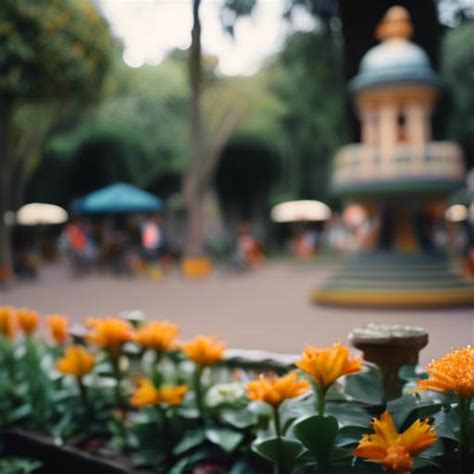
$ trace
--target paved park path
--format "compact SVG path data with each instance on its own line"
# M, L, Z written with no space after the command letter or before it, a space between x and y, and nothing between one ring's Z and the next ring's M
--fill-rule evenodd
M61 312L79 321L85 315L101 316L114 314L124 310L142 309L149 319L168 319L181 325L183 339L199 333L211 333L221 336L232 348L255 349L286 353L300 353L306 344L327 345L339 339L345 341L351 328L373 322L418 325L427 329L430 335L430 343L422 353L421 362L425 363L454 347L474 343L474 309L462 309L423 311L394 311L327 308L315 306L308 301L308 293L335 268L321 263L302 264L289 261L274 261L253 272L236 274L219 271L209 279L197 281L184 280L177 272L157 283L143 277L125 278L94 275L72 280L63 266L44 267L39 281L34 282L16 283L10 290L0 291L0 303L32 307L44 313Z

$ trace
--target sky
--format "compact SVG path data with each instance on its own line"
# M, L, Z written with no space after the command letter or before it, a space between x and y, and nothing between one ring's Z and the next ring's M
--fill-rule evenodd
M251 17L241 18L236 25L234 39L225 33L220 22L220 7L223 0L202 0L200 14L202 26L202 44L204 53L215 55L219 58L219 71L225 75L249 75L255 73L265 60L279 50L288 31L296 29L301 30L311 30L314 26L314 20L302 10L296 11L291 25L282 19L284 0L259 0ZM138 67L144 64L159 64L171 49L177 48L184 49L190 47L190 35L192 24L191 0L96 0L111 25L114 32L124 43L124 60L130 67Z

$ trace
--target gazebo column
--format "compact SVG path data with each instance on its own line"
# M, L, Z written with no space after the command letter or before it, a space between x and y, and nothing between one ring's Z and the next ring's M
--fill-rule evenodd
M379 116L379 137L378 141L380 148L381 162L381 174L389 176L396 174L396 163L394 163L395 153L397 138L397 106L393 103L387 103L381 106Z
M426 145L431 139L431 133L429 123L429 116L430 112L428 106L419 103L410 105L406 108L406 128L408 140L413 150L411 166L412 173L417 174L422 174L425 167L425 153Z

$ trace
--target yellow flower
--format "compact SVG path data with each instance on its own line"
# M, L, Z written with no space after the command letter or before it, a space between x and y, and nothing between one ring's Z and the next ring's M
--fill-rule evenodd
M15 337L17 330L17 317L15 308L11 306L0 306L0 333L4 335L7 338L12 339Z
M34 333L38 325L39 321L39 316L37 312L33 310L26 308L21 308L17 310L18 321L21 328L25 334L30 335Z
M64 374L69 375L73 375L80 378L90 372L94 366L95 360L94 356L83 347L79 345L72 345L66 349L64 357L58 360L57 365L57 369Z
M224 353L225 345L215 337L205 336L197 336L194 340L182 344L182 349L186 356L199 366L204 366L213 364L223 359Z
M469 398L474 396L474 347L467 346L461 349L455 350L432 362L428 365L427 370L429 378L425 380L419 380L417 390L431 390L441 392L453 392L462 398Z
M47 323L52 337L57 344L63 344L67 341L69 337L68 328L68 320L65 316L58 314L54 314L47 317Z
M296 366L311 376L317 384L321 390L325 390L337 380L341 376L355 373L360 371L362 367L362 362L360 358L350 358L349 349L338 342L329 347L325 348L306 347L301 359L296 362Z
M410 473L413 467L413 457L433 445L437 439L436 434L433 429L427 421L416 420L407 430L402 433L398 433L391 416L389 412L385 411L379 420L375 418L372 423L375 434L365 434L360 441L358 446L353 452L354 455L382 465L383 469L399 474Z
M144 378L139 380L137 388L130 400L130 404L135 407L150 406L160 404L166 404L174 406L178 406L181 405L183 399L188 390L187 386L183 385L175 386L164 386L160 388L157 388L150 379Z
M275 407L279 406L284 400L296 397L305 393L310 389L309 383L303 379L298 379L298 375L294 372L282 377L268 376L260 375L259 380L249 382L247 385L247 392L249 399L256 401L263 401Z
M92 330L88 336L88 341L92 344L96 345L102 348L107 349L114 355L118 354L122 345L132 340L133 336L133 327L129 322L118 318L111 317L109 318L99 319L87 318L86 323Z
M176 344L176 339L179 333L179 327L166 321L152 321L139 328L135 335L135 342L144 347L154 349L158 351L167 351L174 348Z

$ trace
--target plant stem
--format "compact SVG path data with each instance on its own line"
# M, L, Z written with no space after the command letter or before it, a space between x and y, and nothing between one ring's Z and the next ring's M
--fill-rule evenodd
M126 411L126 407L123 402L122 398L121 389L122 374L120 370L120 350L115 354L111 352L110 357L114 372L114 376L116 380L116 384L114 388L116 403L120 418L118 422L120 433L123 439L123 450L126 446L127 435L125 427Z
M325 398L327 389L322 389L319 385L315 384L315 393L317 398L316 403L316 411L319 416L325 416L325 410L326 402ZM326 474L328 471L327 459L320 455L317 459L317 474Z
M278 461L276 467L276 474L284 474L283 470L282 461L282 454L281 431L281 425L279 413L278 406L273 406L273 413L274 423L277 440Z
M172 460L172 441L171 434L170 425L166 410L162 407L158 405L157 410L162 421L162 440L165 452L166 460L166 464Z
M325 410L325 397L326 391L321 389L322 388L317 387L316 393L317 397L317 414L320 416L324 416Z
M202 379L201 381L202 376L203 368L197 365L196 366L194 376L194 386L196 401L196 406L200 416L201 420L204 420L204 410L202 394Z
M473 472L470 468L469 450L470 452L469 433L469 424L471 415L470 406L471 399L469 398L459 398L460 429L459 452L459 465L461 474L469 474Z
M83 382L82 377L76 377L77 384L79 389L80 396L85 410L86 415L86 419L90 421L91 417L91 413L92 413L90 404L89 403L87 391L86 387Z
M111 355L111 362L113 367L114 375L116 382L115 388L114 390L116 402L118 409L122 408L122 400L120 387L121 383L122 375L120 369L119 363L120 359L120 354L115 355Z

